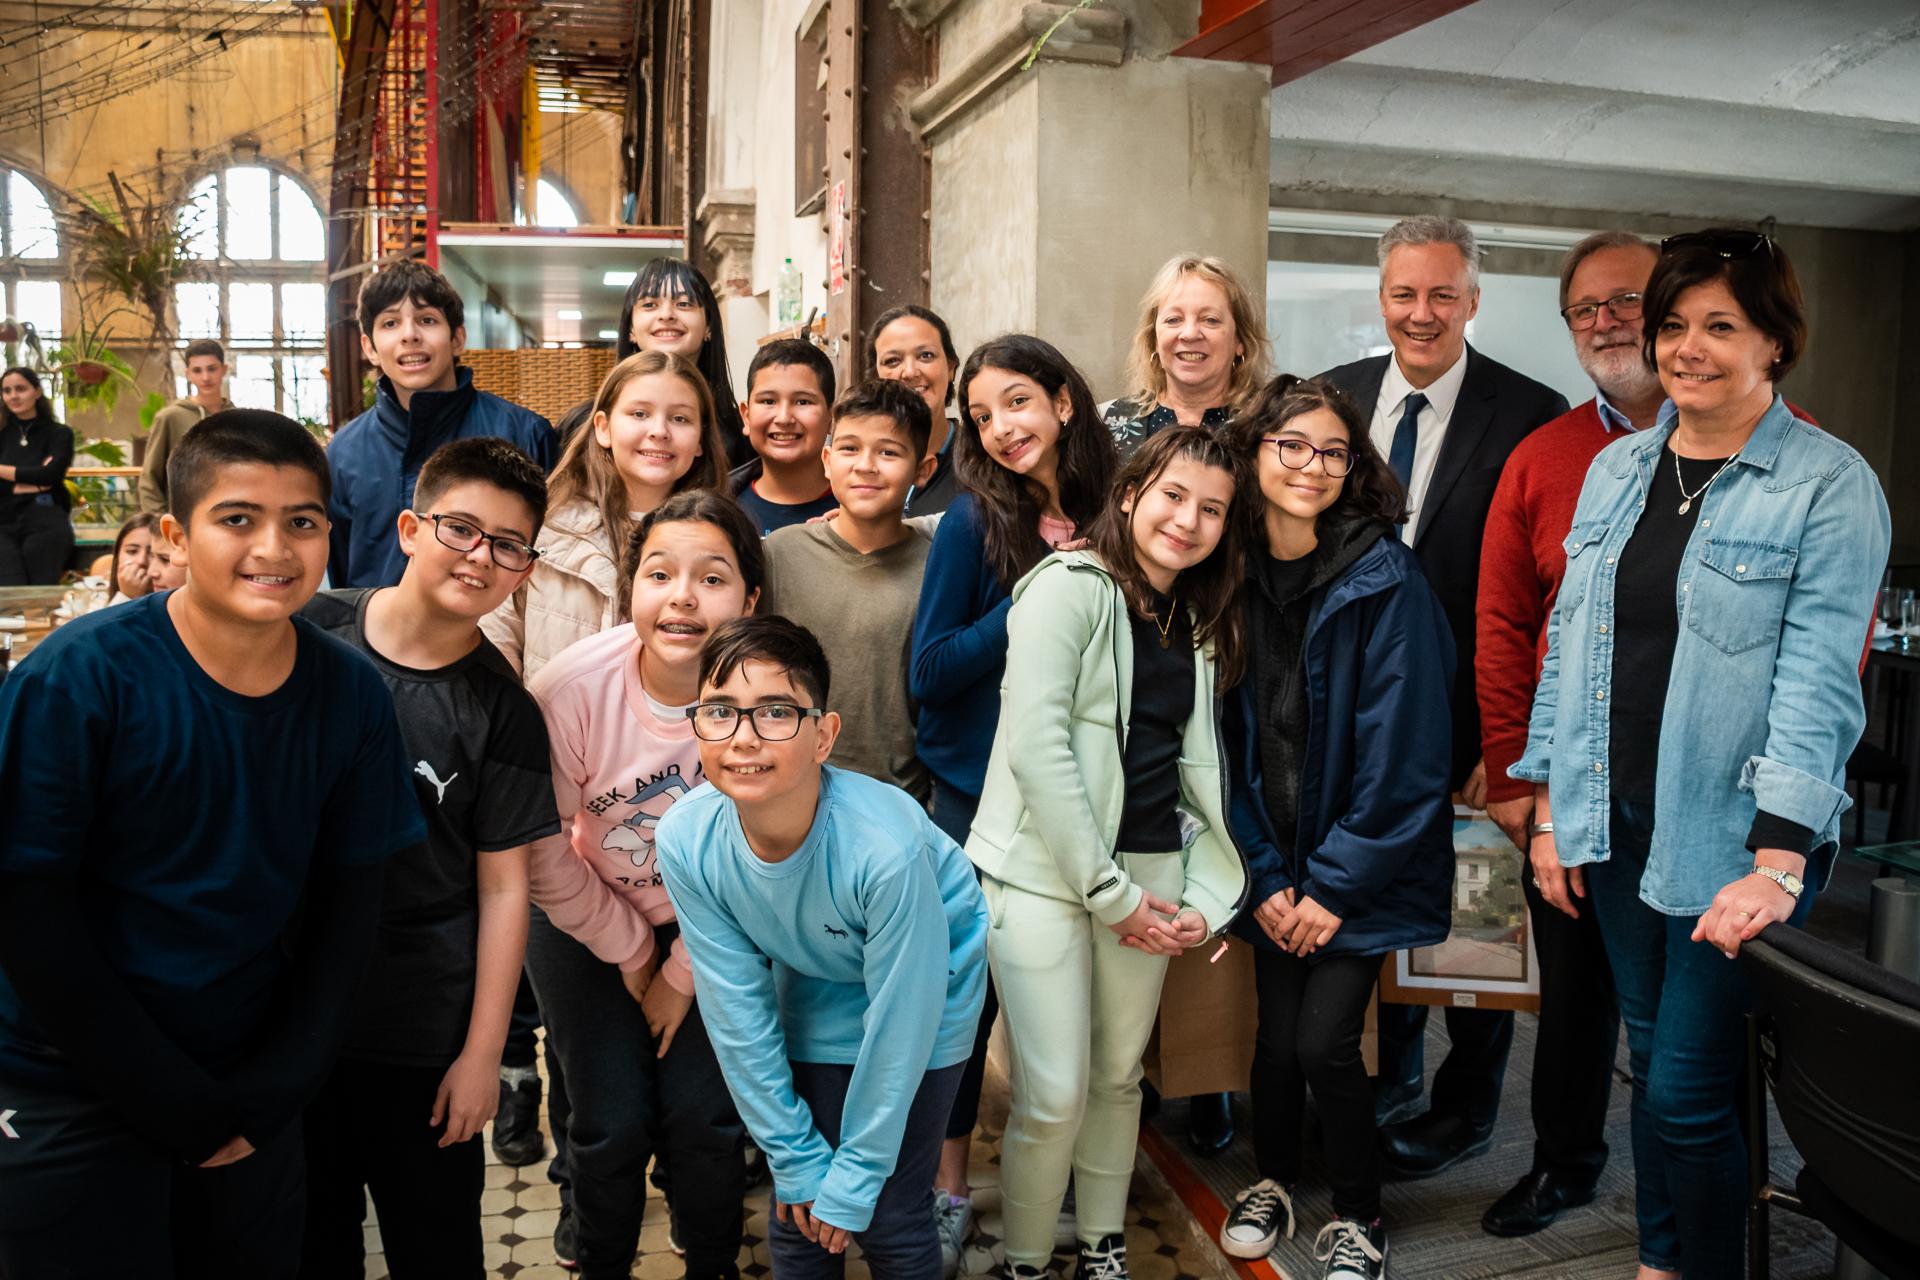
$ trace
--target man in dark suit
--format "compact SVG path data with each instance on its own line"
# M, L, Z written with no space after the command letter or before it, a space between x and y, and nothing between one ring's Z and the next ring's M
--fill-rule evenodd
M1411 514L1401 536L1415 551L1448 618L1457 653L1453 696L1452 781L1469 805L1484 808L1486 787L1474 674L1475 614L1483 529L1494 492L1510 452L1529 432L1569 410L1564 396L1468 347L1464 333L1478 306L1479 247L1469 227L1454 218L1420 214L1395 224L1379 240L1381 310L1393 353L1343 365L1322 375L1352 395L1370 422L1370 437L1407 487ZM1384 1161L1401 1176L1425 1177L1489 1146L1514 1028L1511 1012L1449 1007L1446 1018L1452 1047L1435 1080L1429 1110L1413 1118L1423 1083L1426 1006L1382 1005L1380 1017L1380 1069L1376 1096Z

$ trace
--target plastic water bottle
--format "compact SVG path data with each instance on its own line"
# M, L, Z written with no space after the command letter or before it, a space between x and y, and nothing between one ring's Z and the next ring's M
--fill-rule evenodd
M794 328L802 323L802 280L800 271L789 256L777 275L775 287L775 311L776 327L781 329Z

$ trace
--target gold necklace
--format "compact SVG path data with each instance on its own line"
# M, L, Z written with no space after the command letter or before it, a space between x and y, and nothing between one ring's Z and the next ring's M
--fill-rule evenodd
M1161 624L1157 610L1151 613L1159 633L1160 647L1164 650L1170 649L1170 633L1178 607L1177 598L1171 600L1166 622Z

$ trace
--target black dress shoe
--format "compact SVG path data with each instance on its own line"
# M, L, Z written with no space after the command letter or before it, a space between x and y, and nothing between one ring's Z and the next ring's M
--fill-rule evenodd
M1190 1100L1188 1140L1192 1148L1200 1154L1209 1155L1222 1151L1232 1143L1235 1133L1230 1093L1194 1095Z
M1551 1225L1564 1210L1585 1205L1594 1200L1595 1190L1592 1182L1573 1183L1548 1170L1535 1169L1522 1178L1487 1210L1482 1219L1482 1229L1491 1235L1510 1238L1530 1235Z
M1434 1175L1463 1159L1485 1152L1491 1145L1492 1127L1478 1128L1462 1117L1440 1114L1430 1110L1417 1118L1389 1126L1380 1132L1382 1160L1389 1171L1403 1178L1416 1179Z

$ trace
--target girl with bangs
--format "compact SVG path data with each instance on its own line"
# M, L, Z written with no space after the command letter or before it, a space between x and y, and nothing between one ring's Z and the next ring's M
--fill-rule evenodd
M626 357L609 372L595 398L589 427L573 434L550 480L549 508L536 545L541 554L527 582L482 624L487 636L528 679L568 645L611 628L620 620L617 558L640 518L683 490L720 487L726 477L726 452L713 395L699 370L682 355L650 350Z
M1009 1280L1039 1280L1053 1252L1055 1223L1072 1177L1081 1280L1124 1280L1129 1274L1123 1230L1141 1107L1141 1056L1154 1024L1169 957L1224 931L1246 899L1248 869L1229 833L1217 726L1221 692L1239 679L1246 647L1239 611L1242 504L1253 489L1243 464L1209 428L1172 427L1154 436L1119 472L1085 549L1051 555L1015 586L1007 619L1008 648L999 724L967 850L980 870L990 918L988 950L1008 1029L1014 1089L1001 1155L1005 1253Z

